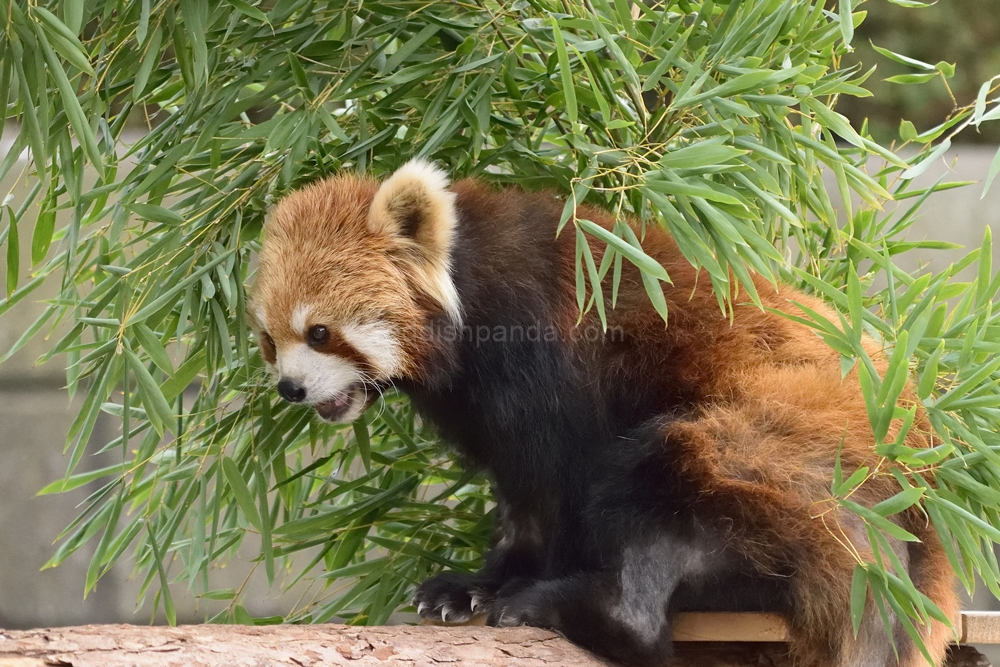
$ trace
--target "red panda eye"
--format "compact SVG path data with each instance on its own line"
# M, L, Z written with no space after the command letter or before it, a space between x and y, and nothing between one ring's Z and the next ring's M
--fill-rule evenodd
M327 328L322 325L315 325L308 330L308 341L311 346L323 345L329 340L329 334Z

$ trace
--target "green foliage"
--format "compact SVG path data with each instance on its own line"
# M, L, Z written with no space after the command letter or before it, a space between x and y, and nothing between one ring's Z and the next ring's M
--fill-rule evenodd
M758 300L748 271L795 283L836 305L843 316L833 323L803 307L802 316L861 376L882 463L833 480L831 499L863 517L879 558L859 565L852 607L858 617L868 589L883 615L889 608L916 626L939 613L895 564L884 534L913 539L885 518L919 501L948 545L954 567L968 587L975 571L1000 596L993 542L1000 542L1000 331L988 233L982 247L942 274L908 274L892 263L899 253L941 244L903 241L917 206L884 206L889 199L922 201L948 183L921 190L911 184L960 130L1000 114L995 80L984 87L980 103L958 110L943 127L913 139L921 152L906 160L882 147L833 109L838 97L867 95L863 71L838 67L863 13L845 2L833 13L814 0L671 0L649 7L616 0L580 4L533 0L512 3L330 2L79 0L51 6L0 3L0 96L22 125L0 176L24 148L33 156L32 192L16 211L7 205L8 276L1 314L48 280L58 282L60 294L12 350L58 321L72 326L43 356L67 355L69 389L86 395L68 436L69 468L47 493L101 481L51 560L56 565L88 541L98 541L86 587L132 550L144 584L173 618L168 583L184 584L208 600L225 601L215 620L249 621L238 592L212 589L211 565L231 556L250 532L260 538L259 564L270 581L308 581L313 592L288 620L383 623L432 568L476 568L491 525L488 487L456 467L400 396L388 394L353 429L324 426L309 411L280 402L271 390L244 319L245 289L268 202L300 184L347 168L382 176L417 154L445 163L453 174L567 192L562 233L578 235L577 292L581 308L613 308L623 261L639 266L652 302L669 318L660 285L670 276L641 250L642 239L624 224L607 233L574 214L584 199L668 228L689 260L705 270L725 309L731 295ZM123 434L103 449L120 453L121 462L98 472L75 473L100 411L121 418ZM911 427L916 409L896 402L911 371L941 443L926 452L907 449L895 434ZM900 494L870 509L851 503L851 489L876 473L898 478ZM884 342L891 362L883 378L860 343L865 332ZM20 257L16 238L30 206L39 206L30 257ZM148 116L150 131L127 146L128 117ZM601 257L593 256L583 234L595 234L608 245ZM100 174L92 188L82 186L87 164ZM975 281L958 282L958 273L979 263ZM822 180L825 170L836 180L831 197ZM55 211L68 212L69 222L56 228ZM17 264L32 270L24 282Z

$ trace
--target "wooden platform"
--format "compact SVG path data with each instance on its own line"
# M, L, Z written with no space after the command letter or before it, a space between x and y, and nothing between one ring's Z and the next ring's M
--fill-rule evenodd
M783 642L788 640L788 630L784 619L776 614L726 613L687 613L679 616L675 622L674 640L684 642L702 641L721 642ZM958 644L1000 644L1000 612L970 612L962 612L960 621L956 628L959 632Z
M681 613L675 620L673 640L679 642L786 642L789 637L787 625L783 617L777 614L765 613ZM971 612L962 612L960 622L955 626L959 633L957 644L1000 644L1000 612ZM462 625L485 626L485 617L479 616ZM432 625L451 625L455 624L426 623Z

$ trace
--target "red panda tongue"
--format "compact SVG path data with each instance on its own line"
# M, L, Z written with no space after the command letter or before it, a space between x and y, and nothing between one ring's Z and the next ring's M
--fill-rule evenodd
M330 421L334 421L346 413L350 405L350 393L347 392L339 394L325 402L319 403L314 406L319 415L325 420Z

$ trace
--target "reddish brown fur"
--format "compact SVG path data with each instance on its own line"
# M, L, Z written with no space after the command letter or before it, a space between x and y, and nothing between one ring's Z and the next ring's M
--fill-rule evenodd
M839 353L828 346L809 328L737 298L732 320L724 316L705 274L699 276L669 236L651 227L643 241L643 249L665 267L674 285L665 287L670 324L664 328L634 267L625 269L617 309L609 312L609 325L639 330L633 355L655 369L669 368L681 359L676 376L690 383L690 391L706 401L699 420L672 425L666 436L689 446L688 473L724 511L741 515L749 528L743 538L751 556L766 572L774 559L774 543L789 533L796 536L794 560L802 564L797 575L797 598L807 601L800 615L790 620L795 640L792 645L802 664L825 664L823 646L855 640L835 634L849 631L850 582L857 561L846 544L870 562L873 555L858 520L837 510L830 493L835 453L840 449L845 478L863 465L877 471L850 499L868 507L897 493L900 487L886 468L890 464L875 453L873 436L855 369L842 379ZM959 607L951 567L934 529L922 513L914 509L898 517L902 525L921 540L910 576L949 618L957 619ZM822 301L786 286L777 287L754 275L755 286L764 307L803 317L795 301L837 323L837 315ZM925 639L936 665L941 663L953 634L945 625L935 621ZM922 409L904 444L917 449L932 446L931 427ZM864 347L883 376L887 363L875 340L867 338ZM601 210L589 209L580 214L611 230L614 220ZM899 399L906 405L920 404L910 386ZM909 657L912 667L927 664L919 652ZM650 351L667 350L663 359L650 360ZM591 240L592 253L600 258L601 244ZM890 430L890 438L898 432L898 422Z
M387 261L387 257L405 253L406 249L389 236L371 234L366 225L370 206L378 187L377 181L350 177L339 177L309 186L286 197L274 211L267 224L267 242L262 249L252 303L266 306L267 332L279 348L302 339L289 325L294 309L306 299L314 307L309 323L340 324L357 319L385 317L397 330L406 347L405 372L416 372L416 362L422 355L420 331L427 313L428 299L422 294L401 265ZM329 241L317 243L317 238Z
M796 536L795 562L804 563L797 575L798 598L807 602L801 615L790 620L796 640L792 645L803 664L824 664L824 652L815 648L854 638L827 635L848 631L850 584L856 560L847 543L869 561L873 555L858 521L837 510L830 493L835 453L840 449L845 478L863 465L878 471L850 498L868 507L899 492L898 484L887 470L888 463L875 454L873 436L855 369L842 379L839 355L807 327L737 298L732 321L723 315L706 275L699 276L667 235L652 227L643 241L643 249L665 267L674 285L665 287L670 324L664 329L633 266L625 270L619 297L621 306L609 312L609 325L639 330L633 355L658 370L681 362L676 376L690 384L690 391L707 402L698 421L674 424L667 437L689 445L688 473L725 511L741 515L749 529L744 537L750 555L766 572L774 558L774 542L791 533ZM920 538L919 558L913 560L913 581L951 618L957 618L959 606L950 565L936 533L924 515L915 510L898 517L905 528ZM753 281L764 307L802 316L796 301L837 323L838 317L824 302L786 286L776 287L756 275ZM936 621L925 639L936 665L941 663L953 633ZM932 447L931 426L921 410L904 444L913 448ZM868 337L864 346L882 375L887 364L876 342ZM580 215L611 229L614 221L604 212L590 208ZM920 404L910 386L899 399L906 405ZM649 359L650 350L667 350L670 358ZM910 656L913 667L927 663L920 654ZM592 253L600 258L601 243L591 241ZM766 545L756 553L751 550L756 543ZM895 423L890 438L899 431Z

